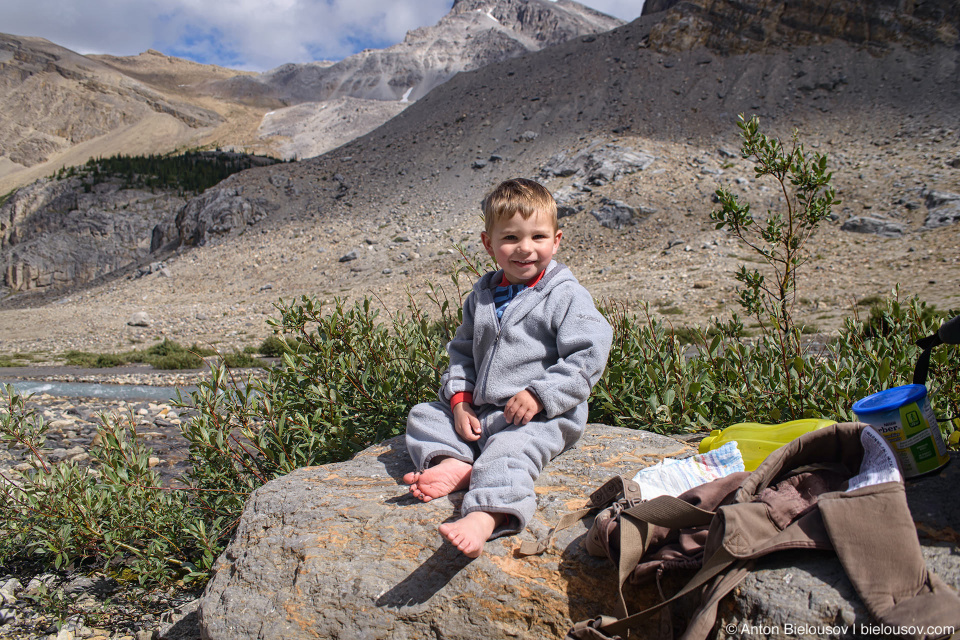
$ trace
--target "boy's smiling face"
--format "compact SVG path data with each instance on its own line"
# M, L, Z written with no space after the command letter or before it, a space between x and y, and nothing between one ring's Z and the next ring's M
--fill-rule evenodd
M488 253L504 271L507 280L512 284L525 283L535 277L548 266L553 256L557 253L563 231L554 229L550 216L542 214L535 214L524 220L518 213L509 218L495 223L490 233L482 232L481 237L484 247Z

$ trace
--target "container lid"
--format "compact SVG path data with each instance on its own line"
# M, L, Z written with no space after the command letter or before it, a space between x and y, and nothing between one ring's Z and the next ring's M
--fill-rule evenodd
M926 385L916 384L910 384L889 389L873 394L854 403L853 408L854 414L863 415L889 411L916 402L926 396L927 390Z

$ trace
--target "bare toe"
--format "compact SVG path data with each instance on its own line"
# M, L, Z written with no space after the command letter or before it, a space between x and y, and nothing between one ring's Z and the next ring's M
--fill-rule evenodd
M429 468L418 474L411 486L411 492L417 497L426 502L432 499L442 497L456 491L468 488L473 465L453 458L445 458L438 464Z
M480 511L475 511L454 522L440 524L439 531L441 535L468 557L473 558L479 557L482 553L484 545L496 527L499 520L504 517L499 514L492 514Z

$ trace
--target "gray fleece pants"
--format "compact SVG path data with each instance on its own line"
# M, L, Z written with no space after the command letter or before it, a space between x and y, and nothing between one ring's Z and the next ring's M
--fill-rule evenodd
M507 514L511 517L492 534L491 538L522 532L537 508L534 482L547 462L575 444L582 435L587 415L586 403L552 419L545 419L541 412L525 426L507 424L502 408L492 406L474 407L482 427L482 435L478 441L469 444L456 433L452 411L448 403L433 402L417 404L408 415L406 438L407 449L418 471L425 470L436 456L449 456L473 465L469 487L461 506L461 515L476 511Z

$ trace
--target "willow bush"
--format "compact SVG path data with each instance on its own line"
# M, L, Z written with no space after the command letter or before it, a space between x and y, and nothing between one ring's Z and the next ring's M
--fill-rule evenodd
M936 331L944 319L959 314L960 309L942 313L915 297L901 302L895 290L894 296L873 307L869 319L847 318L838 334L823 344L812 340L799 346L799 353L791 353L785 372L782 343L775 334L744 339L742 324L736 319L693 330L691 344L684 344L677 333L645 308L641 315L627 313L619 304L602 307L615 330L608 368L594 389L590 405L590 421L664 433L721 428L737 422L775 423L803 417L824 417L840 421L853 420L852 405L857 400L880 390L911 383L919 349L914 342ZM955 346L945 345L933 351L927 387L939 418L960 418L960 354ZM948 435L954 427L945 419L941 426Z

